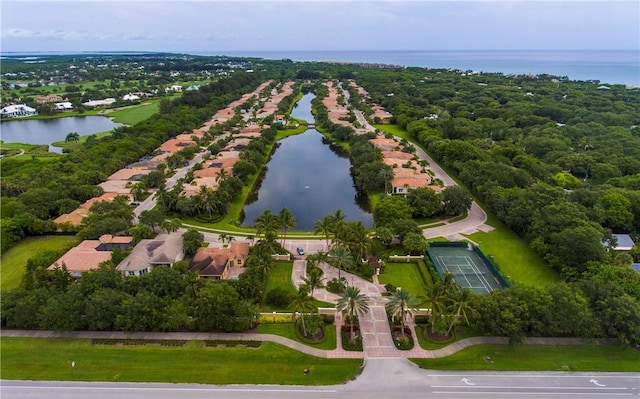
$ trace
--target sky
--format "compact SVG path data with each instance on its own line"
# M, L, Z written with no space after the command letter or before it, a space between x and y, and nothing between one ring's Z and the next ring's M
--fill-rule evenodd
M182 53L238 51L331 50L562 50L607 49L640 50L640 1L560 1L511 1L459 0L369 1L360 0L320 1L301 0L289 1L143 0L139 1L99 0L57 1L1 0L0 5L0 52L152 51L178 52Z

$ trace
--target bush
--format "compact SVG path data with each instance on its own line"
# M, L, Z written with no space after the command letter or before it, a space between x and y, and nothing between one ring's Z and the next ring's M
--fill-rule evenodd
M265 300L268 304L279 307L285 307L289 305L293 300L293 296L292 292L281 287L277 287L267 292Z
M335 278L327 282L326 287L327 291L338 294L344 292L345 286L345 281L344 276L340 281L336 278Z

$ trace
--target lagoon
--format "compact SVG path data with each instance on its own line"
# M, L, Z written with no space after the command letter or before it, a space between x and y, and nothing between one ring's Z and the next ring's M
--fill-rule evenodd
M254 201L244 207L244 226L254 226L256 218L268 209L277 214L283 208L288 208L295 216L298 225L292 230L301 231L312 231L317 221L339 209L344 212L347 221L361 221L369 229L373 224L372 215L367 211L366 197L359 195L355 188L350 171L350 160L314 129L308 129L304 133L286 138L280 141L269 162L259 188L255 195ZM307 93L294 109L291 116L313 122L310 103L314 96Z
M102 132L109 131L116 127L123 126L123 124L113 122L110 118L102 116L77 116L51 119L9 120L2 121L0 125L0 139L7 143L11 142L15 142L31 144L47 144L51 152L62 153L62 148L50 146L52 142L63 141L70 132L76 132L80 135L88 135Z

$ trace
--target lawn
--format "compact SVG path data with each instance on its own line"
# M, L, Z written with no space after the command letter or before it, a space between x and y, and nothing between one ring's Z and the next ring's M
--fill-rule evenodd
M336 327L333 325L328 325L324 326L325 336L322 341L316 342L304 339L296 331L297 326L292 323L278 323L274 324L262 323L258 327L258 332L261 333L279 335L318 349L327 350L333 350L337 348L336 331Z
M407 290L415 296L419 296L423 295L427 287L431 282L425 280L420 272L419 267L416 263L387 263L385 266L385 271L378 276L379 282L384 285L389 283L397 287L401 287ZM428 272L425 270L422 272L429 276Z
M354 377L362 364L362 360L317 358L274 343L264 342L259 349L236 347L203 348L203 341L191 341L184 347L90 345L90 340L13 338L3 338L1 350L2 360L0 370L3 379L24 380L162 382L177 383L228 384L259 384L326 385L343 383ZM305 368L311 370L308 375L304 373ZM70 367L73 360L76 368Z
M21 282L24 272L27 260L40 251L49 250L61 251L76 240L76 236L58 235L53 236L47 236L29 237L20 241L14 246L1 255L0 278L1 282L0 287L3 291L6 290L17 288Z
M413 141L413 140L407 131L402 128L398 125L382 124L374 124L373 127L385 133L389 133L402 139L403 138L409 141Z
M276 262L269 271L265 288L265 294L277 287L281 287L291 291L292 295L295 295L296 291L291 281L291 277L293 268L293 262ZM263 301L261 308L261 312L280 311L286 310L266 303Z
M539 287L543 287L558 281L559 277L552 268L545 264L539 256L529 247L525 241L509 230L493 217L489 216L488 223L496 229L488 233L480 232L469 235L468 238L478 243L481 250L489 259L494 259L502 276L510 283L515 282Z
M433 359L410 359L422 368L444 370L485 370L508 371L575 371L640 372L640 352L629 347L601 345L558 346L536 345L477 345L465 349L455 354L445 358ZM485 361L485 357L491 358Z

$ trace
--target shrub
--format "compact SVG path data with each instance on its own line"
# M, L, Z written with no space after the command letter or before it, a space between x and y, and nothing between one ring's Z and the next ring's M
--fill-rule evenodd
M281 287L277 287L267 292L265 300L268 304L279 307L285 307L289 305L293 299L293 295L290 291L285 289Z

